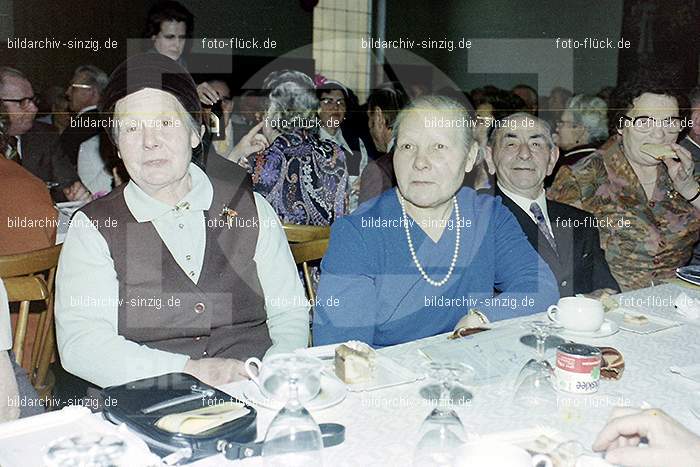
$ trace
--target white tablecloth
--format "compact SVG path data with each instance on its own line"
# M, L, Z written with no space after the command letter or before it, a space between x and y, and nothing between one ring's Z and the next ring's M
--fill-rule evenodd
M589 447L596 434L604 424L611 409L617 405L639 406L645 403L663 409L695 432L700 433L700 421L689 412L690 403L700 395L700 384L669 372L669 367L694 364L700 355L700 325L693 323L686 324L649 335L640 335L623 331L604 339L575 339L579 342L616 347L624 354L626 366L623 378L616 382L603 381L597 394L589 396L562 397L557 410L544 420L533 420L528 410L515 407L511 402L513 382L508 380L495 384L471 387L475 396L472 405L456 408L468 433L482 434L530 428L536 425L548 425L569 438L577 439ZM362 393L349 392L346 399L338 405L312 414L318 423L335 422L346 426L346 439L343 444L324 450L325 464L333 466L410 466L420 424L432 408L417 395L423 382L419 381L411 384ZM641 307L639 311L682 320L672 306L674 298L683 291L693 299L700 299L700 292L675 285L668 284L625 294L644 305L651 292L653 308ZM380 350L382 354L409 368L417 371L424 358L418 351L418 347L445 339L443 335ZM260 459L229 462L220 455L190 465L194 466L263 465ZM262 439L274 414L272 410L258 408L258 435ZM512 345L521 350L524 358L534 355L534 350L515 340ZM241 383L235 383L221 388L234 395L241 396ZM516 326L533 317L498 322L495 326Z
M694 364L700 356L700 326L693 324L684 325L648 335L640 335L623 331L606 338L575 340L594 345L615 347L623 353L626 365L622 379L616 382L603 381L597 394L591 396L561 397L558 413L554 413L546 420L531 421L528 409L519 409L511 403L513 381L507 380L495 385L471 387L475 396L471 406L456 409L468 432L482 434L531 428L534 424L544 424L556 429L568 438L577 439L589 447L615 405L640 406L644 403L663 409L694 431L700 433L700 421L689 412L689 403L700 396L700 385L669 371L668 367ZM431 409L417 394L424 381L411 384L363 393L349 392L347 398L339 405L313 414L317 422L336 422L345 425L347 430L345 444L324 450L324 458L331 466L410 466L420 424ZM669 284L623 294L640 305L646 305L648 296L652 293L654 308L639 307L639 312L653 314L681 321L682 317L673 309L673 300L682 291L694 299L700 299L700 292L675 285ZM427 361L417 350L428 343L445 339L444 334L384 349L380 352L406 367L418 372L421 363ZM258 431L261 440L275 412L260 407ZM198 466L220 466L224 457L218 456L192 464ZM525 321L545 316L539 315L500 322L497 326L513 326ZM516 341L513 345L521 348L525 357L534 356L534 350ZM224 388L230 393L240 396L239 383ZM258 458L231 464L262 465Z

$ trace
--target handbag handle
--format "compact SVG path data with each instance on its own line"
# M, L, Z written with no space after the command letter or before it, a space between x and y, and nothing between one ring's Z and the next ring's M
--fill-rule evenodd
M243 444L221 440L217 446L217 450L223 453L227 459L232 460L241 459L258 456L262 454L263 441L258 442ZM345 426L335 423L323 423L319 425L321 433L323 445L324 448L335 446L344 442L345 436Z

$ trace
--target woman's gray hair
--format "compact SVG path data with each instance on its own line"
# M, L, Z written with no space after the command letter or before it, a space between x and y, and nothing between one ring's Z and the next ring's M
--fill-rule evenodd
M457 101L448 97L440 95L423 95L414 100L400 111L395 120L392 130L393 141L397 141L401 126L406 117L413 112L427 110L434 110L441 111L445 113L444 119L452 121L451 126L459 129L463 140L465 151L468 152L474 140L473 131L475 120L473 116L473 110L467 108Z
M580 94L571 98L567 104L567 110L571 111L574 123L584 126L590 135L590 139L589 143L604 141L608 138L608 130L607 105L605 101L598 97Z
M319 105L319 101L316 95L313 80L307 75L301 72L289 70L274 72L267 76L263 83L263 88L269 90L266 118L270 125L283 133L302 128L318 131L318 126L316 122L316 115Z

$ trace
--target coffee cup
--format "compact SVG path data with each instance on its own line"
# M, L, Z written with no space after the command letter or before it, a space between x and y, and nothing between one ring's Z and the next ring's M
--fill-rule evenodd
M318 358L294 354L278 354L266 358L262 361L254 357L248 358L244 364L244 368L249 377L258 387L265 398L272 399L284 402L289 398L289 383L290 379L296 380L299 401L303 403L312 399L319 394L321 387L321 374L323 363Z
M537 454L532 456L525 450L517 446L503 443L497 443L472 444L466 444L460 448L457 457L457 461L455 465L460 466L499 467L503 466L516 467L531 467L541 465L547 467L554 466L551 460L547 455Z
M594 299L583 297L565 297L560 299L556 305L551 305L546 312L551 320L568 330L578 332L594 332L601 328L604 320L604 309L602 304L598 301Z

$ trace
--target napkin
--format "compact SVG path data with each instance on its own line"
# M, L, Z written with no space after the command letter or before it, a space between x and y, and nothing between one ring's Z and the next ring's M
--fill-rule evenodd
M249 409L245 408L244 404L230 401L181 413L170 414L160 418L156 423L157 427L169 432L193 435L202 433L211 429L242 417L249 413Z
M690 320L695 320L700 318L700 299L693 299L684 293L680 293L674 300L674 304L676 308L678 313L682 315L686 318Z
M681 367L676 366L672 366L668 369L672 372L692 380L695 382L700 383L700 364L694 364L690 365Z

